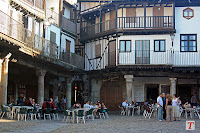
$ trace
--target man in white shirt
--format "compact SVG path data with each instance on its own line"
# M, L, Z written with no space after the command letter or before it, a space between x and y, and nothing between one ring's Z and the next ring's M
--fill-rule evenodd
M88 100L86 104L84 104L84 108L90 108L89 102Z
M158 96L157 100L158 112L158 119L159 121L163 121L163 106L162 93Z
M124 108L129 105L128 104L127 100L126 99L122 104L122 105Z

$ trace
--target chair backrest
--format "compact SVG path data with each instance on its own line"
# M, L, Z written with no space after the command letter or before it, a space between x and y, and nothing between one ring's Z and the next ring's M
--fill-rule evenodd
M84 110L78 110L78 116L84 116Z
M66 110L64 110L64 115L67 116L72 116L72 111Z
M50 114L51 112L50 108L47 108L45 114Z
M57 114L59 110L57 109L55 109L54 112L54 114Z
M20 106L24 106L26 104L22 103L17 104Z
M22 114L26 114L27 113L27 109L25 108L20 108L19 113Z
M94 108L91 108L88 112L87 110L87 115L92 115L94 110Z

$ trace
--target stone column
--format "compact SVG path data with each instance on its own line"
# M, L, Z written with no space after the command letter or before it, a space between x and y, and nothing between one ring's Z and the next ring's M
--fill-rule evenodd
M174 93L175 95L176 93L176 82L177 78L169 78L170 82L171 80L170 93L172 97Z
M36 70L36 73L38 77L38 93L37 102L41 107L44 101L44 79L46 72L45 70Z
M57 96L58 98L58 80L56 79L54 79L53 84L53 97ZM59 98L59 100L60 100L60 99Z
M2 77L3 73L2 75L3 71L3 66L2 68L3 59L0 59L0 102L0 106L2 104L2 100L3 90L1 89L3 89L1 85L4 83L1 83L2 81Z
M2 96L1 94L2 98L1 102L2 100L1 104L7 104L7 92L8 78L8 69L9 59L12 54L9 53L4 59L4 62L2 64L2 73L1 78L2 76L1 81L1 92L0 93L2 93Z
M124 77L126 81L126 98L130 104L132 101L132 96L133 82L133 75L124 75Z
M72 78L67 78L66 81L66 105L67 109L71 107L71 102L72 88Z

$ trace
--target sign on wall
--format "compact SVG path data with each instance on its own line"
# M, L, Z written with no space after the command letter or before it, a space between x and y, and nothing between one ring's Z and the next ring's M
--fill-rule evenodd
M134 85L134 92L133 90L134 94L134 98L133 101L135 98L136 102L144 102L144 86L142 85Z

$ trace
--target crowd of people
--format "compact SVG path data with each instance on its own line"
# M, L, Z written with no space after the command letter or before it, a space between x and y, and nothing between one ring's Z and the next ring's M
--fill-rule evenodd
M181 107L186 108L191 108L199 105L199 103L197 99L197 94L196 92L194 96L192 96L191 100L191 104L188 102L187 102L183 105L180 99L180 95L178 98L176 94L174 94L172 98L169 93L165 97L165 93L161 93L158 97L157 99L158 113L158 120L161 121L176 121L176 120L180 121L180 111L181 113L180 109Z
M104 103L100 103L100 101L97 101L96 104L91 103L93 102L87 101L83 106L83 108L88 108L89 109L93 108L94 110L95 119L96 118L98 118L97 113L98 110L102 108L103 108L103 113L105 110L106 109L107 109L105 104Z

